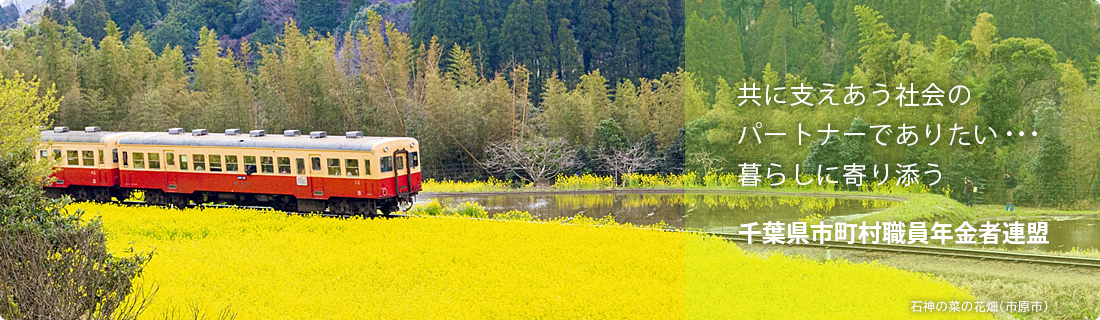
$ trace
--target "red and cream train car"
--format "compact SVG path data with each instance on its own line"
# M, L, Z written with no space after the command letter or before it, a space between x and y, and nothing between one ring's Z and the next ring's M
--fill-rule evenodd
M80 132L70 132L62 127L42 133L42 142L53 141L52 148L39 150L39 156L55 155L59 160L58 182L46 189L52 195L68 194L78 200L106 201L113 197L121 199L136 191L142 191L149 204L184 206L191 202L267 206L286 211L315 212L325 211L345 215L372 215L379 209L384 213L395 212L401 204L410 204L421 187L418 144L415 139L404 137L363 137L361 132L349 132L343 137L329 137L323 132L312 132L308 137L293 129L276 136L257 129L245 135L237 129L226 130L226 134L209 134L203 128L187 133L178 128L158 133L128 132L101 132L93 128Z

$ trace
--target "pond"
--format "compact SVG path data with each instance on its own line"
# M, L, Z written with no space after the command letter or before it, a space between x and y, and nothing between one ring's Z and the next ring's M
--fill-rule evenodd
M526 211L541 219L569 218L578 215L600 218L610 215L618 222L639 225L649 225L663 222L674 228L686 228L708 232L737 234L742 223L777 221L788 223L802 221L823 221L828 224L852 220L879 212L897 204L893 201L857 198L839 198L800 196L683 193L672 192L656 193L605 192L601 193L530 193L423 195L418 198L418 203L437 201L446 206L453 206L466 202L476 202L486 208L490 215L515 210ZM1014 245L1000 245L1010 249L1035 249L1047 251L1067 251L1073 249L1100 249L1100 219L1084 217L1050 217L1041 219L1019 220L1023 222L1047 221L1049 225L1048 244ZM1007 222L1001 219L994 222Z
M674 228L688 228L710 232L722 232L732 226L738 226L742 223L772 221L795 222L815 214L822 216L825 222L844 221L871 214L895 204L891 201L804 197L725 195L686 193L605 193L583 194L547 193L511 193L513 194L422 196L417 199L421 203L437 200L444 206L453 206L466 202L476 202L486 208L490 215L515 210L526 211L541 219L569 218L579 214L593 218L600 218L610 215L618 222L639 225L648 225L663 222Z

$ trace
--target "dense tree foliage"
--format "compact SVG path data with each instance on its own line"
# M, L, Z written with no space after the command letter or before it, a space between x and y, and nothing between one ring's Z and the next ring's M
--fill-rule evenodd
M470 49L482 73L502 72L520 63L530 69L535 93L541 92L542 84L557 70L571 88L576 84L576 75L599 69L605 77L615 82L625 79L637 81L641 78L653 79L682 67L680 57L683 25L682 4L663 0L513 0L472 2L443 0L423 0L415 2L415 22L411 33L414 43L427 43L434 35L443 46L457 44ZM564 43L576 39L577 54L560 50ZM584 70L571 72L574 60L581 61Z
M0 80L0 128L4 128L0 140L0 213L0 272L3 276L0 291L3 301L0 305L0 317L7 319L134 319L144 307L142 297L132 298L131 294L141 289L133 282L150 256L141 255L125 257L107 250L106 238L98 219L84 220L82 211L70 212L66 207L68 199L46 199L42 187L43 183L52 183L49 177L55 165L50 157L36 159L35 150L39 148L39 127L50 124L49 116L58 108L57 92L35 80L25 81L22 74L13 73Z
M375 136L411 136L422 140L424 168L431 178L485 176L489 173L483 165L486 147L492 143L533 137L560 138L584 152L601 139L594 132L603 119L621 124L624 138L632 142L651 140L654 153L676 153L683 114L682 72L671 72L654 79L610 81L598 69L585 73L578 58L560 63L555 59L515 65L484 77L474 48L430 40L428 44L414 44L408 35L370 10L360 31L340 35L346 45L337 46L338 38L302 29L292 19L280 27L284 34L265 46L241 41L238 49L226 48L216 29L200 28L190 58L183 47L167 42L158 45L156 30L150 40L138 26L123 34L109 19L98 45L72 25L61 26L49 19L21 32L9 32L11 47L0 49L0 73L24 72L26 80L36 76L44 85L55 86L64 99L52 117L58 124L76 127L99 125L106 130L160 131L170 127L205 128L213 132L231 128L279 131L286 129L342 131L360 130ZM552 57L577 53L575 42L552 44L545 47L529 47L531 52L549 52ZM559 32L571 32L564 17L558 23ZM508 23L516 28L531 28L530 23ZM582 166L598 172L596 165L585 162ZM541 72L545 81L537 85L534 80ZM536 7L546 6L544 0L535 0ZM546 20L544 35L553 30ZM540 97L533 97L535 90L547 92ZM576 81L575 89L570 89L566 81ZM661 168L678 168L664 163Z
M816 1L801 4L784 0L743 1L689 0L686 44L688 74L684 79L688 169L740 173L739 163L778 163L790 174L798 163L802 172L816 174L819 165L824 168L853 164L891 164L891 178L896 177L896 164L937 164L943 175L935 191L949 187L958 198L964 177L973 177L984 189L986 201L999 201L1004 191L1003 173L1012 173L1021 183L1015 198L1022 203L1049 206L1094 206L1100 198L1100 168L1094 163L1100 149L1100 104L1089 76L1098 70L1089 57L1095 56L1097 3L1089 1L1069 1L1048 6L1038 3L952 1L950 9L929 1L891 2L852 0ZM900 106L896 85L913 83L918 93L933 84L946 91L958 85L969 87L971 99L965 104L944 102L944 106ZM713 35L707 24L717 20L749 24L723 39L740 39L744 72L717 67L719 59L736 62L739 54ZM766 88L787 87L759 100L760 105L740 99L743 86ZM921 141L911 146L897 144L900 126L913 126ZM794 105L793 86L814 86L814 92L804 99L812 105ZM763 132L788 132L788 138L757 142L751 129L759 126ZM850 84L868 100L861 107L843 102ZM948 143L954 125L965 129L970 146ZM878 144L869 125L889 125L892 131L883 135L886 147ZM893 99L881 106L875 106L883 98L871 94L884 83ZM813 140L790 137L800 127L813 135ZM830 127L837 131L826 141L818 131ZM718 50L732 51L733 59L713 57ZM827 82L835 85L831 103L826 97ZM921 175L925 184L935 180L935 175ZM866 132L865 136L844 136L846 132ZM930 145L939 130L940 143ZM983 143L973 143L978 133ZM843 172L833 171L834 180ZM1040 19L1036 12L1048 13Z
M882 15L881 22L890 26L898 36L909 33L911 42L935 43L940 35L960 43L969 40L978 15L983 12L991 14L997 27L996 37L1003 39L1015 37L1042 39L1057 51L1059 61L1074 60L1082 70L1092 67L1100 53L1100 6L1096 1L1074 0L1057 2L1000 0L912 1L870 0L688 0L685 15L690 16L695 11L701 16L719 9L736 24L742 27L740 37L744 43L743 54L750 73L758 79L764 64L769 63L781 73L791 72L814 80L816 76L800 71L807 67L816 68L820 62L826 80L838 81L861 61L861 29L859 13L854 10L856 6L866 6ZM809 45L825 52L818 55L819 61L809 61L799 58ZM817 47L817 39L810 43L802 42L807 34L820 33L824 47ZM810 11L820 21L819 30L813 30L814 20ZM789 42L779 43L773 40L777 37L788 37Z

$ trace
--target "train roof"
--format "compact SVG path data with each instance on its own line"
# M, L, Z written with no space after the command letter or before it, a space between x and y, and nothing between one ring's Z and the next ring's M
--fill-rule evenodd
M51 131L41 131L40 141L45 142L51 141L65 143L106 143L107 139L133 133L135 132L115 132L97 131L93 132L77 131L72 131L60 133L51 130Z
M294 136L272 135L253 137L246 134L240 135L211 134L196 136L187 133L181 134L158 133L134 133L126 135L118 140L120 145L155 145L248 148L277 149L331 150L352 151L371 151L373 146L384 143L415 139L406 137L372 137L350 138L338 136L313 139L308 136Z

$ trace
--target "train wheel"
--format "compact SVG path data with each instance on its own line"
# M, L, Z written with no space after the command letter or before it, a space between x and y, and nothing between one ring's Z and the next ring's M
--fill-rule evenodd
M71 186L69 189L69 193L74 202L86 201L91 199L89 192L86 188L81 187Z
M161 190L150 189L148 190L144 190L146 204L154 205L159 206L165 206L169 204L168 196Z
M298 206L297 199L291 196L286 197L282 197L277 200L274 207L277 210L287 212L298 212Z
M105 188L97 188L92 190L92 197L95 202L102 203L106 203L111 201L111 196L109 191Z
M346 199L338 198L334 198L329 200L330 204L330 209L332 213L342 216L350 216L354 214L354 209L350 202Z
M387 216L399 211L400 209L396 201L387 201L386 203L382 204L379 208L383 215L387 215Z
M184 209L188 207L189 201L188 196L184 194L168 194L169 202L172 206L178 209Z
M377 215L377 207L372 200L355 200L353 204L355 208L355 214L363 218L371 218Z

